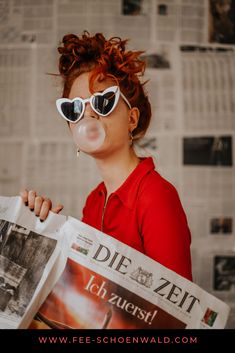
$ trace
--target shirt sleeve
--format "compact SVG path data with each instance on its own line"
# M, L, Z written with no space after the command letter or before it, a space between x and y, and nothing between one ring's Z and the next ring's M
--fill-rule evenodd
M82 216L81 221L85 223L86 223L87 215L87 201L86 199L85 205L83 207L82 212Z
M151 187L143 188L139 196L138 203L138 219L140 231L142 238L145 251L145 254L166 267L174 271L187 279L192 280L190 245L191 241L191 236L186 217L177 192L175 188L168 182L163 179L160 185L154 186L154 182Z
M92 200L92 193L90 193L87 198L85 202L85 205L83 206L82 215L82 222L87 223L85 224L91 225L90 222L91 224L90 220L91 216L91 205L90 207Z

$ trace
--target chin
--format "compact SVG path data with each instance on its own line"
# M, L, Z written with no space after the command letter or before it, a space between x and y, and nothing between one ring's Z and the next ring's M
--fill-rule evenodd
M110 152L109 150L109 152L106 150L102 149L98 149L97 151L86 153L88 155L96 159L102 159L106 158L111 155Z
M104 146L100 148L93 152L91 152L87 153L87 154L96 159L104 159L109 158L115 154L118 150L117 148L111 147L104 147Z
M88 152L80 150L82 151L80 152L84 152L83 153L92 157L95 158L101 157L107 153L106 149L102 148L100 148L92 152Z
M102 146L93 152L83 152L85 153L92 157L96 159L104 159L109 158L116 155L121 154L125 154L129 148L130 147L123 144L120 144L120 142L112 143L107 143L107 140Z

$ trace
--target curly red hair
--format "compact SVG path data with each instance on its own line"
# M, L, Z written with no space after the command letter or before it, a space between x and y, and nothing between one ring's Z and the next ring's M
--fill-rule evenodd
M59 62L59 71L64 81L63 97L68 97L74 80L80 75L85 72L91 72L90 81L90 90L92 91L93 84L96 79L101 79L105 77L110 77L116 81L124 95L127 97L132 107L137 107L140 112L139 124L133 132L133 139L138 139L144 135L149 125L151 117L151 107L147 96L144 91L143 85L146 83L140 83L140 76L144 75L145 63L140 57L143 51L127 51L125 47L128 40L123 40L117 37L113 37L107 41L102 33L96 33L93 37L85 30L80 37L73 34L63 36L62 45L57 49L61 55Z

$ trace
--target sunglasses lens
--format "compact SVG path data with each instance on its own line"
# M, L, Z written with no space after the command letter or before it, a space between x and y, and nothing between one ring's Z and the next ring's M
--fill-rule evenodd
M69 121L74 122L78 120L81 116L83 108L83 105L81 101L80 100L76 100L73 102L63 102L61 105L61 110L64 115Z
M93 97L92 102L93 107L95 111L99 114L104 115L108 115L109 113L112 109L115 103L115 92L108 92L103 95L98 95Z

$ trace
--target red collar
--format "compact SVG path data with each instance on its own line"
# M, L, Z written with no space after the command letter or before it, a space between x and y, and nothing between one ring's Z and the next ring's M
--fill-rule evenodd
M122 202L125 206L131 209L133 209L135 200L136 200L139 185L143 177L151 171L155 169L155 166L152 157L148 157L146 158L141 158L141 161L120 187L114 192L110 195L117 195ZM100 185L99 183L98 190L99 194L103 194L106 195L107 191L104 183L103 181Z

